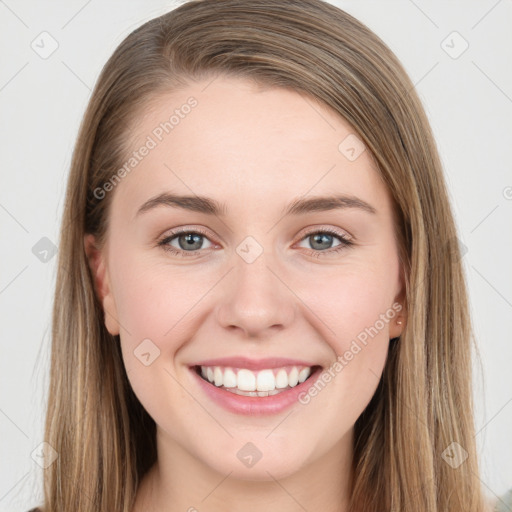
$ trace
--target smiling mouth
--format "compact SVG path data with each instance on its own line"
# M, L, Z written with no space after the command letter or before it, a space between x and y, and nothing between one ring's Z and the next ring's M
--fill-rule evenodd
M294 388L311 378L316 371L322 367L318 365L308 366L295 366L291 365L279 368L261 370L257 372L242 368L193 366L193 368L199 377L211 385L237 395L253 397L265 397L279 394Z

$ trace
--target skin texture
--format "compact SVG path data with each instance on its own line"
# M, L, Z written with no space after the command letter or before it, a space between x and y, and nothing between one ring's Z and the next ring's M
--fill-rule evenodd
M84 244L96 276L96 286L105 311L105 324L111 334L120 334L124 362L132 388L157 425L158 461L143 481L133 510L183 511L187 510L214 511L240 510L251 511L346 510L354 423L371 399L383 370L390 339L400 335L405 323L403 289L390 198L368 150L351 162L337 147L353 130L343 119L314 100L291 90L258 87L245 79L218 77L154 99L132 131L135 151L160 123L192 96L199 102L109 194L113 193L106 246L97 252L92 236L86 236ZM204 359L227 356L294 357L328 368L363 330L372 325L398 301L404 309L388 322L308 405L296 404L280 414L251 417L234 414L213 403L202 391L187 366ZM210 197L227 204L227 213L221 217L162 206L135 216L142 203L164 191ZM296 198L350 193L375 207L375 214L352 208L283 217L281 211ZM175 256L156 245L174 228L206 230L192 256ZM311 234L329 227L354 242L336 254L332 252L342 242L335 237L316 247ZM264 252L250 265L235 250L248 235L262 246ZM147 367L133 353L143 339L151 339L161 354ZM250 469L240 462L236 453L249 441L264 454ZM167 244L180 250L179 235Z

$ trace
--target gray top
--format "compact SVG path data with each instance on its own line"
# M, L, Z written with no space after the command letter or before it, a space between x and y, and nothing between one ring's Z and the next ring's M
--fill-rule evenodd
M511 488L508 492L501 496L499 498L495 506L494 512L512 512L512 490Z

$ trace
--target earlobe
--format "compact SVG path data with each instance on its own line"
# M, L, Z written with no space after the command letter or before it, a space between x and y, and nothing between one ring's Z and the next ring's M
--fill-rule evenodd
M389 328L389 338L391 339L398 338L402 333L405 327L406 322L405 317L402 313L403 309L398 315L390 321Z
M117 320L117 312L110 284L108 269L105 260L105 255L97 246L94 235L87 233L84 237L84 248L92 274L94 287L96 295L103 306L105 326L111 335L119 335L119 323Z
M389 335L390 339L397 338L400 336L405 328L407 321L408 312L407 303L405 295L404 288L402 287L400 294L396 297L394 302L392 308L395 312L395 316L390 320L389 327Z

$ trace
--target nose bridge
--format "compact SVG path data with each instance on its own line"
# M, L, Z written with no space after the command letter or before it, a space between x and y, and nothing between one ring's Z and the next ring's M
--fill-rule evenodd
M272 292L276 284L276 278L269 268L272 266L272 259L270 251L261 251L261 253L249 242L243 242L236 250L236 256L233 257L235 267L236 293L243 296L247 294L257 300L261 298L268 302L268 298L264 296Z
M269 328L282 328L288 326L293 320L293 315L295 307L293 303L293 294L289 293L275 273L271 251L264 251L262 246L253 237L248 237L237 246L233 259L234 268L230 275L228 289L222 295L219 313L219 320L224 327L231 327L235 326L243 330L248 336L257 336Z

